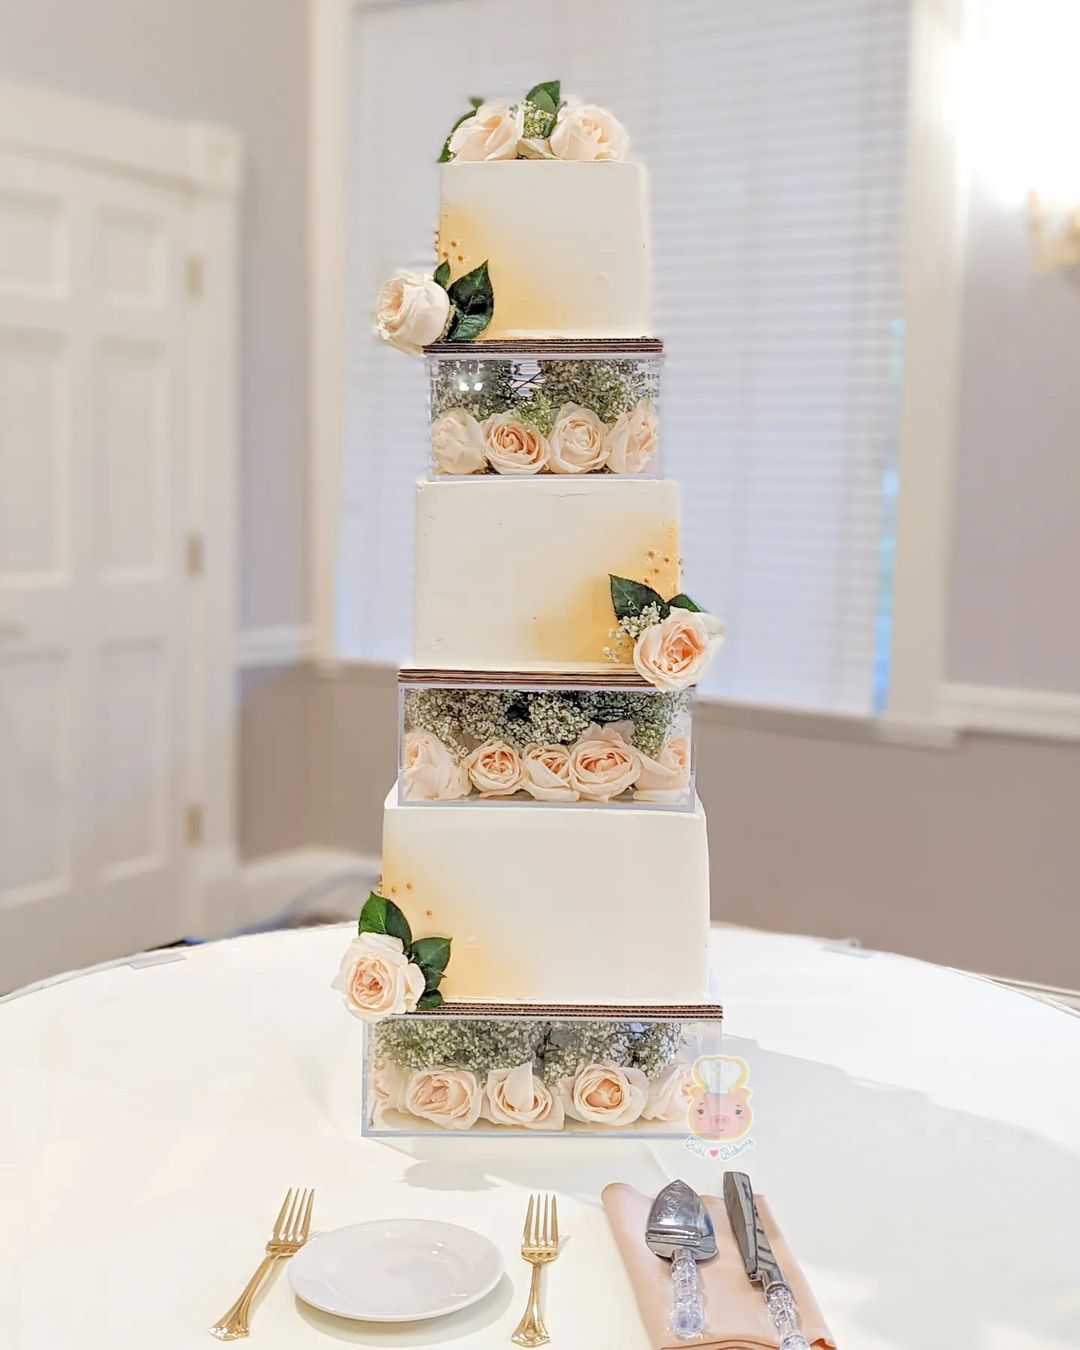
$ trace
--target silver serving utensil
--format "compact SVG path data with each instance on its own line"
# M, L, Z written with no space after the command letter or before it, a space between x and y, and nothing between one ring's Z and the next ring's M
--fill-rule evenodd
M769 1313L780 1337L780 1350L810 1350L809 1343L800 1330L797 1305L794 1296L772 1251L756 1205L749 1176L740 1172L726 1172L724 1178L725 1207L749 1280L761 1285Z
M672 1296L671 1329L679 1339L692 1339L704 1332L705 1320L696 1263L715 1256L717 1248L713 1224L701 1198L687 1183L677 1179L664 1188L655 1198L648 1217L645 1236L646 1244L653 1253L671 1262Z

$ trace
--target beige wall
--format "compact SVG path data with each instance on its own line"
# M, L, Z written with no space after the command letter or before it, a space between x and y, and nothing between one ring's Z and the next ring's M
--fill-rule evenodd
M240 536L240 626L250 628L303 623L307 612L307 287L306 264L307 161L307 4L301 0L0 0L0 78L30 82L167 116L224 123L243 135L247 153L242 218Z

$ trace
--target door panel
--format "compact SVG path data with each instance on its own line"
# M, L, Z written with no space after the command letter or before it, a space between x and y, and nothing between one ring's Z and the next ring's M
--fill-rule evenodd
M88 963L180 937L187 931L185 662L188 423L188 302L183 283L191 207L183 192L112 173L0 153L0 991L78 963Z

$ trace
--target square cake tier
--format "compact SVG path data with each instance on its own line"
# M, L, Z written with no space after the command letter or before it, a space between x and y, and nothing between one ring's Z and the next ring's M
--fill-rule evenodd
M401 906L416 936L449 936L453 946L441 991L447 999L638 1005L705 1001L708 989L709 871L705 813L699 801L687 812L639 811L618 807L577 810L541 805L526 811L500 802L476 803L466 810L415 809L398 803L396 789L385 799L382 894Z
M413 660L418 665L456 669L589 671L628 669L628 662L608 663L603 654L616 620L611 600L609 573L649 584L666 599L680 590L678 492L673 482L593 475L578 479L562 477L511 479L498 477L420 482L416 500L416 556Z

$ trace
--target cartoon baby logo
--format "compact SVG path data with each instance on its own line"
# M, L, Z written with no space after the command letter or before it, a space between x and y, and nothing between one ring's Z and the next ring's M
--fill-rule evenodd
M753 1123L753 1113L750 1104L751 1090L748 1086L749 1067L743 1058L723 1056L703 1056L696 1060L691 1081L686 1090L688 1101L688 1124L695 1139L688 1142L695 1152L715 1157L722 1153L725 1159L733 1156L752 1143L749 1139L739 1148L732 1149L727 1147L745 1138ZM707 1149L695 1144L699 1140L724 1146Z

